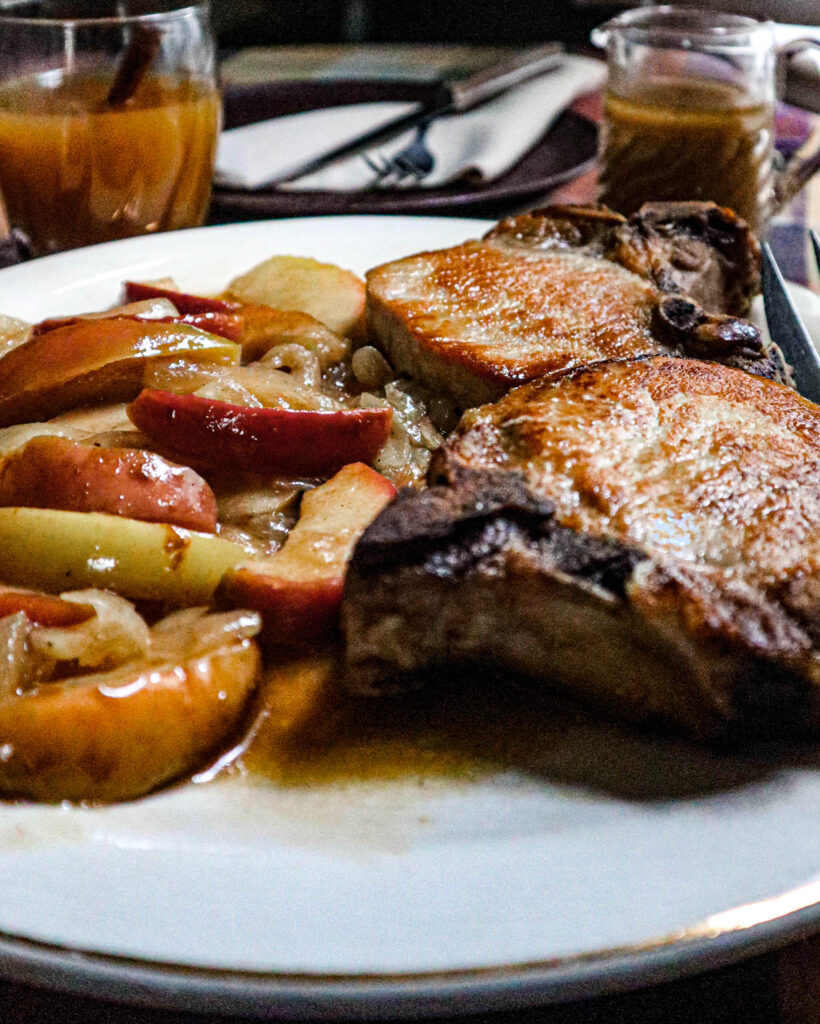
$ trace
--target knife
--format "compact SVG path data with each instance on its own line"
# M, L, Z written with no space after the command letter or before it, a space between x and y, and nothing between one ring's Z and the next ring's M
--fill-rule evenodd
M390 140L406 131L445 115L465 112L522 83L559 67L564 58L564 46L559 43L552 43L527 50L511 58L488 67L465 79L442 82L429 102L420 109L394 119L376 129L366 132L283 174L269 179L263 187L284 183L322 169L355 154L366 151Z
M787 361L792 367L796 389L803 396L816 403L820 403L820 358L788 292L781 272L768 243L763 243L762 248L762 287L767 324L772 340L778 345ZM820 267L820 245L813 239L812 239Z

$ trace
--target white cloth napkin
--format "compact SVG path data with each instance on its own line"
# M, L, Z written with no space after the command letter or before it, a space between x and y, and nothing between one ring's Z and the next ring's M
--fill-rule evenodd
M604 63L590 58L571 56L556 70L525 83L474 110L434 120L425 139L436 161L433 170L421 183L407 182L407 187L438 187L465 177L478 182L489 182L503 175L531 148L567 106L581 94L600 88L607 76ZM252 190L263 186L273 178L289 172L358 135L418 108L416 104L389 102L335 107L284 116L222 133L217 156L216 180L219 184ZM290 190L355 191L373 185L375 174L364 155L360 154L279 187ZM415 138L412 130L366 155L377 160L391 157Z

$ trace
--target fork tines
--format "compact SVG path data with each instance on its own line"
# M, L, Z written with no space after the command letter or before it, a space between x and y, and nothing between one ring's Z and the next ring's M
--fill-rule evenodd
M419 183L431 173L436 161L424 140L431 121L426 121L418 125L413 140L392 157L383 157L378 154L368 153L363 154L365 162L377 174L370 187L396 186L409 183Z
M820 358L789 294L781 271L768 243L762 245L762 281L765 312L770 335L792 367L795 386L800 394L816 403L820 403ZM820 269L820 238L812 231L812 243L817 263Z

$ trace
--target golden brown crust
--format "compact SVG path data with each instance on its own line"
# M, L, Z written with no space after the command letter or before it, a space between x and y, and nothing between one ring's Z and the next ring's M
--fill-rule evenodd
M589 703L641 722L665 722L700 738L817 734L820 715L820 409L783 386L721 365L664 357L601 364L515 389L497 403L470 411L431 463L428 492L402 495L371 525L354 554L347 581L344 609L351 685L370 693L403 686L405 674L456 661L494 665L559 684Z
M523 470L534 492L555 502L560 522L588 534L609 536L768 586L798 573L820 569L820 408L781 385L713 363L657 357L630 363L613 363L578 371L556 383L536 382L515 390L498 403L466 413L443 458L476 468L492 466Z
M653 317L657 302L656 288L621 267L586 255L517 250L502 244L471 242L451 249L426 253L377 268L368 275L369 320L394 362L436 388L442 381L465 407L498 396L517 384L604 359L633 357L667 350L653 335ZM594 307L594 324L588 313Z
M426 252L377 267L367 274L367 314L371 335L399 370L454 398L464 408L499 397L508 389L532 379L555 376L595 362L662 354L714 359L777 379L785 379L784 365L776 352L766 350L756 327L732 314L746 310L756 279L759 252L747 228L730 213L710 203L647 206L629 222L604 207L551 207L500 222L485 238L436 252Z

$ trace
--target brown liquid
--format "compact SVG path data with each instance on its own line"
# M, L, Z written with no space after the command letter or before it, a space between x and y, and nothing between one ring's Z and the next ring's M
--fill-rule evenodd
M764 224L771 196L772 171L773 109L767 104L748 105L748 99L730 85L709 81L662 79L645 84L628 99L609 92L605 95L601 148L601 200L622 214L634 213L645 201L672 200L710 200L732 208L758 231Z
M631 798L664 798L706 793L742 784L760 770L748 761L705 750L672 738L638 731L588 713L542 684L468 670L461 675L451 669L420 692L389 698L358 698L346 696L341 685L341 650L269 666L264 678L256 720L226 775L254 778L283 789L403 780L421 784L441 778L468 784L510 771L535 779L602 790ZM211 781L213 771L196 778L201 782Z
M147 75L140 83L134 95L122 105L110 109L105 102L110 83L102 78L71 77L48 89L31 77L0 86L0 190L11 223L24 231L39 254L145 233L200 225L206 216L220 115L219 96L208 84Z

